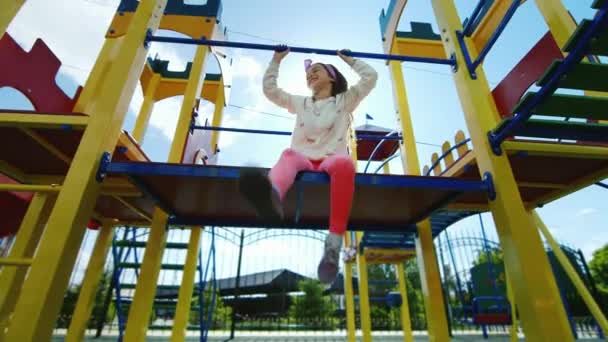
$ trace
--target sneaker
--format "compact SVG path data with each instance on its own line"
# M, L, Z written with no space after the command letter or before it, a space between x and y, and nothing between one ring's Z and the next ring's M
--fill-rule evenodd
M239 190L255 209L260 218L273 222L283 221L283 213L280 198L278 193L274 188L264 172L255 168L246 168L241 170L239 181Z
M343 236L340 234L329 233L325 240L325 247L323 256L318 267L318 277L321 282L325 284L332 284L337 275L339 266L339 255L343 240Z

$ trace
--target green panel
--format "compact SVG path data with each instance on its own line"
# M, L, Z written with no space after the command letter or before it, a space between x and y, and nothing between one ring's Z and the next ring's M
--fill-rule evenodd
M146 242L144 241L135 241L135 242L128 240L120 240L115 242L116 247L128 247L145 248L146 246ZM165 248L170 249L185 249L189 248L187 243L183 243L167 242Z
M608 0L595 0L593 4L592 3L592 8L596 9L600 9L601 7L606 5L606 2L608 2Z
M535 114L549 116L553 116L590 119L597 120L608 120L608 98L598 97L557 94L553 94L552 96L536 107L531 111ZM528 92L515 107L511 113L517 113L534 98L535 92Z
M399 38L404 38L419 39L430 40L441 41L441 36L433 31L431 24L427 23L415 22L411 22L411 27L413 29L409 32L396 31L396 36Z
M608 142L608 125L604 124L593 123L573 122L550 120L530 119L519 129L512 135L517 136L544 138L560 139L569 140L592 141L599 142ZM507 118L502 121L497 128L497 130L512 120L514 118Z
M608 28L604 28L601 32L599 37L591 41L589 50L590 54L597 55L608 56ZM589 28L593 21L585 19L578 26L576 30L565 45L563 50L567 52L571 52L575 45L578 41Z
M160 269L167 270L183 270L184 265L180 264L162 264ZM126 263L121 263L120 262L119 267L129 269L137 269L141 267L141 263L128 263L124 262Z
M562 88L566 88L584 90L590 90L608 92L608 65L583 62L574 67L567 75L563 76L558 85ZM545 85L561 63L561 60L555 60L542 77L538 80L537 85L541 86Z

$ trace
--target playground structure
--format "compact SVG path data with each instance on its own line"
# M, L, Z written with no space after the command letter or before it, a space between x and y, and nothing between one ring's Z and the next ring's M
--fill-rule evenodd
M114 227L124 225L150 227L124 334L125 341L144 341L155 296L163 251L172 247L167 241L167 226L187 227L190 232L186 256L172 329L172 340L183 341L188 322L200 250L201 226L325 229L327 218L327 176L315 173L302 173L295 190L287 194L285 223L257 221L253 210L240 200L234 187L240 168L215 165L223 108L229 96L230 74L229 54L224 48L237 47L273 50L274 46L226 41L219 21L222 7L218 0L199 6L164 0L123 0L106 35L106 42L84 87L69 99L53 82L60 63L40 40L26 53L5 33L2 38L0 86L11 86L25 93L36 111L0 111L1 197L14 216L4 218L2 234L17 233L8 257L0 259L0 340L49 341L67 283L87 225L100 230L66 340L81 341L91 310L91 300L114 236ZM608 91L607 70L594 55L608 56L607 1L595 0L596 16L577 25L558 0L535 0L550 30L492 92L483 72L483 59L519 6L519 1L480 1L469 20L462 22L451 0L432 0L440 34L421 24L412 25L412 32L395 31L407 1L393 1L380 18L385 54L350 53L354 56L389 60L400 127L395 135L353 134L351 154L372 159L375 155L357 148L364 140L398 141L406 176L359 174L356 180L356 194L349 228L357 233L346 234L346 245L356 248L355 258L344 265L348 341L355 341L355 326L352 281L353 267L357 267L359 283L359 311L364 342L372 340L366 266L370 263L396 264L399 282L404 339L411 340L402 262L415 255L419 263L430 337L441 342L450 339L433 238L457 220L485 210L492 213L504 254L509 313L516 314L527 340L571 341L574 337L539 233L539 229L604 332L608 330L607 320L534 209L608 177L606 104L601 92ZM442 158L436 155L421 177L401 62L425 62L451 66L474 150L462 133L457 134L454 148L444 143ZM151 163L140 147L154 102L179 93L185 96L167 163ZM146 49L153 42L197 44L196 56L184 73L169 73L166 62L146 59ZM132 134L120 130L137 81L141 81L145 99ZM196 121L197 99L204 98L216 105L210 127ZM221 66L221 75L204 74L204 63L209 47ZM2 34L24 1L17 1L0 18ZM157 27L185 33L190 39L155 36ZM590 122L529 119L534 114L564 118L585 118ZM553 94L557 88L585 90L585 96ZM336 53L332 51L291 47L292 52ZM484 323L506 323L504 309L496 320ZM535 81L541 89L523 95ZM550 142L524 138L552 138ZM35 163L23 156L36 156ZM20 149L11 149L17 140Z

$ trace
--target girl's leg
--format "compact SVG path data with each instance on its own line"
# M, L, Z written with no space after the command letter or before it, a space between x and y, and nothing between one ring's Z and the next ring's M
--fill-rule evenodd
M313 165L307 157L292 149L285 149L276 165L270 170L269 176L268 176L273 186L278 193L280 200L282 201L285 195L294 182L298 172L313 170Z
M298 172L305 170L312 170L312 164L307 158L291 149L288 149L283 152L279 161L273 168L268 175L255 168L241 170L241 174L239 180L239 187L241 192L255 209L258 215L265 220L270 221L280 221L283 217L282 208L281 203L286 193L293 183Z
M325 159L319 166L319 170L326 172L330 175L330 220L329 233L326 238L324 253L318 267L318 276L320 281L327 284L331 284L335 279L337 275L339 267L339 255L351 208L354 189L354 184L355 170L354 163L349 156L332 156Z
M343 235L345 233L352 204L354 189L355 168L353 160L349 156L337 155L326 158L320 165L319 170L328 173L331 179L330 190L330 222L329 229L331 233Z

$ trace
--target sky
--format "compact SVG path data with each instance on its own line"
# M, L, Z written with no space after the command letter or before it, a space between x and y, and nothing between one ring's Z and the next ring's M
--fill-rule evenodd
M381 9L387 7L389 0L280 1L276 0L224 0L221 20L231 41L279 44L382 53L378 19ZM63 63L56 81L68 95L73 95L78 84L83 84L94 63L119 0L28 0L7 31L28 51L36 39L42 37ZM422 165L430 164L430 154L440 151L440 145L447 140L452 141L457 130L467 130L449 67L404 62L403 67L419 156ZM224 112L223 126L230 127L290 131L295 121L291 115L266 100L261 91L261 79L272 52L232 49L228 54L233 60L233 77L230 97ZM538 211L557 239L582 250L589 261L593 251L608 242L608 231L605 227L608 209L607 191L598 187L590 187L544 206ZM495 86L548 29L532 0L522 5L487 58L484 66L490 85ZM314 275L317 261L321 254L321 244L314 240L291 237L263 241L253 245L245 251L244 273L279 268L290 268L307 275ZM220 151L219 163L223 165L255 165L270 168L290 142L288 137L222 133L219 142ZM378 85L355 112L355 125L364 125L366 112L375 119L368 123L393 129L397 128L392 91L388 70L383 61L368 60L379 73ZM180 106L181 96L159 102L154 108L149 129L143 143L144 150L155 161L166 161ZM304 78L303 61L308 55L290 54L281 65L279 83L286 91L296 94L309 94ZM153 43L149 55L170 60L169 70L182 70L193 55L194 47ZM410 0L400 21L399 30L409 31L411 21L430 22L438 32L429 0ZM0 89L0 108L27 108L27 101L12 89ZM591 0L563 0L577 20L592 17ZM345 75L350 84L356 82L357 76L338 57L312 56L313 60L335 64ZM132 130L142 98L139 85L124 123L125 130ZM473 217L455 224L449 231L457 236L479 228L479 218ZM228 264L235 264L236 249L227 245L219 248L219 259ZM462 20L471 13L476 2L469 0L455 0ZM489 236L495 237L491 214L482 214ZM84 244L83 264L96 233L89 233ZM200 111L204 119L213 113L213 104L203 103ZM206 61L207 72L218 72L217 62L211 57ZM396 160L390 164L393 173L402 173L400 161ZM236 270L232 267L222 267L225 276L230 275ZM172 32L158 31L159 35L181 36ZM200 3L205 0L191 0L186 3ZM187 233L183 233L178 239L187 239Z

